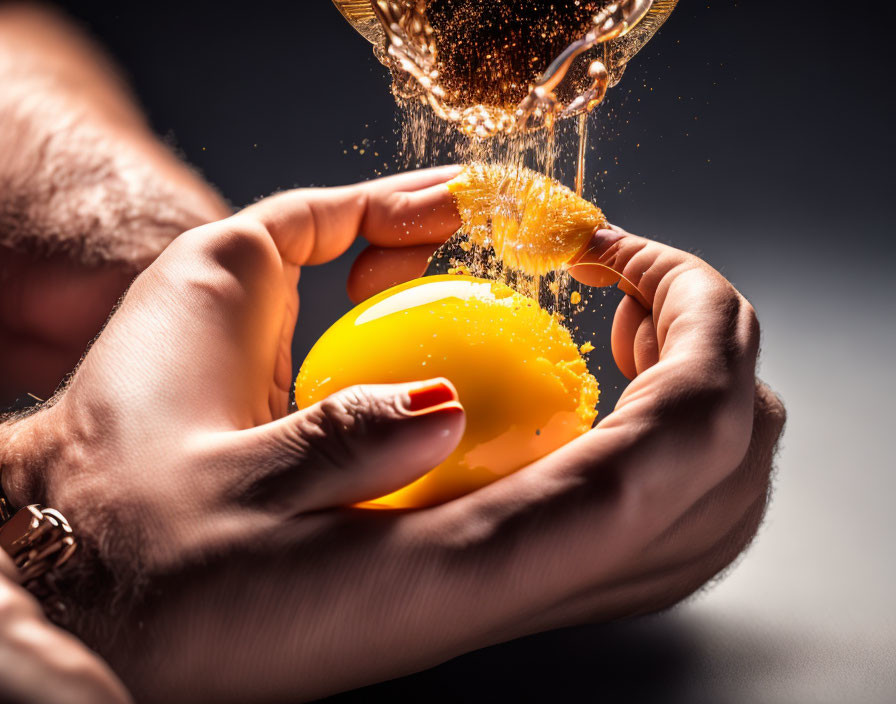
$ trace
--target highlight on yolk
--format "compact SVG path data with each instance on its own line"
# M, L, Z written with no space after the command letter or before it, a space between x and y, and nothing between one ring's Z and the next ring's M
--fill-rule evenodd
M356 307L332 326L316 343L302 365L296 384L296 398L299 408L306 408L338 390L357 384L401 383L441 376L453 381L466 412L467 427L459 446L444 462L408 486L361 506L375 508L408 508L429 506L451 500L488 484L533 462L589 430L596 416L599 389L569 332L538 304L501 283L467 276L449 275L421 278L389 289Z
M607 226L606 218L598 207L583 199L555 180L522 167L475 163L466 166L462 172L447 184L454 196L464 225L472 241L481 245L492 245L498 258L506 265L533 275L540 275L558 269L584 247L595 229Z

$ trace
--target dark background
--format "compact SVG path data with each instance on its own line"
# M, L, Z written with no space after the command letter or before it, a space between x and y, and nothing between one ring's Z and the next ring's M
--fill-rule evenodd
M664 28L633 62L592 129L588 193L617 225L697 253L723 272L756 304L764 331L763 376L782 394L790 412L773 506L757 545L724 584L673 613L634 624L587 627L532 638L473 654L421 675L376 687L374 693L407 701L419 699L456 701L610 699L622 701L894 701L896 624L891 610L896 577L890 542L896 535L890 498L896 492L888 429L896 387L890 361L894 342L893 225L894 99L885 3L683 0ZM394 170L397 123L385 69L327 0L123 4L87 0L67 6L125 67L155 127L237 207L282 187L344 184ZM297 362L332 321L350 306L343 289L350 256L332 265L303 273L301 288L306 297L295 347ZM343 696L348 702L373 696L369 690ZM364 157L352 148L367 139Z
M855 17L858 8L833 10L835 3L804 3L683 0L661 32L631 64L624 80L609 96L609 115L594 118L589 191L617 225L698 252L726 274L735 258L759 259L776 285L793 285L822 267L836 280L840 266L862 267L862 279L875 284L887 278L894 194L888 156L893 154L894 93L887 87L889 52L881 21ZM232 2L128 3L82 0L67 6L125 67L155 127L237 207L282 187L343 184L395 170L396 112L386 73L365 43L326 0ZM299 361L337 312L306 306L296 347ZM346 265L305 274L304 287L332 291L324 300L347 305L341 289ZM364 157L352 149L369 139ZM750 297L749 283L735 280Z

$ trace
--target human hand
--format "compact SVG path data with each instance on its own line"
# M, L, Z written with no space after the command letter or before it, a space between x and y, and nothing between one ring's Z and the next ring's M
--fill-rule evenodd
M0 448L4 486L13 504L44 503L64 511L82 540L85 557L76 581L82 628L93 629L94 640L114 656L110 632L120 625L126 641L137 626L108 605L132 598L134 585L143 578L155 585L221 553L254 559L253 544L275 542L294 516L385 494L418 477L450 453L463 431L463 412L450 385L440 382L349 390L300 414L285 417L293 376L289 350L298 309L299 264L318 264L340 255L362 231L370 241L415 250L423 240L446 239L460 224L444 183L458 171L450 168L413 173L347 188L295 191L264 200L235 216L184 234L138 279L64 392L38 414L6 425ZM117 578L120 584L100 583L90 571Z
M120 577L126 597L141 582L147 586L126 610L108 609L105 590L80 602L83 626L119 624L119 632L92 635L142 698L253 701L314 697L418 669L483 645L584 619L616 617L660 608L689 593L724 566L748 540L763 504L776 428L775 410L760 405L750 453L756 335L748 305L717 273L680 252L652 244L656 266L681 263L664 272L657 301L644 281L660 332L655 371L620 402L621 420L611 414L595 431L516 474L452 503L417 512L379 512L337 507L383 494L423 473L451 451L462 430L462 416L452 401L428 417L403 414L407 388L358 390L284 418L291 376L288 341L297 309L297 264L321 262L345 249L360 228L374 243L423 247L426 240L445 238L459 225L445 187L451 171L402 176L353 188L285 193L231 218L184 235L139 279L57 404L9 427L3 482L15 502L38 497L66 514L79 534L92 541L99 565ZM725 512L715 511L719 489ZM681 430L694 433L683 445Z
M71 635L48 622L37 601L17 583L17 571L8 555L0 549L0 700L9 704L124 704L131 701L121 684L104 663Z
M632 381L611 413L590 433L495 486L454 503L457 514L474 516L505 536L494 542L493 555L477 558L503 565L508 543L518 546L514 569L524 574L554 575L553 592L564 596L517 623L515 635L593 619L604 620L661 610L687 597L730 564L752 539L764 514L774 453L785 419L784 407L772 391L755 377L760 328L752 307L718 272L696 257L612 227L596 232L571 266L571 275L589 286L619 285L625 293L614 318L610 344L618 367ZM397 255L370 247L364 259L391 265ZM607 542L599 561L588 555ZM374 286L364 289L358 299L380 291ZM461 526L451 526L447 533L463 532Z

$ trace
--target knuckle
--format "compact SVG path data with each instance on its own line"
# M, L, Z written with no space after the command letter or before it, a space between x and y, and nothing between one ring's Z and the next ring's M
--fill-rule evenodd
M375 393L368 387L357 385L343 390L325 399L319 404L312 423L316 430L304 432L309 438L309 449L314 454L325 456L331 464L341 464L354 461L368 441L380 435L384 426L399 416L395 400Z
M623 273L637 284L641 285L649 279L648 272L656 265L657 253L652 242L642 238L629 235L626 239L615 242L600 255L600 262L609 267ZM639 274L635 279L635 271L641 267Z
M373 429L383 420L394 420L398 414L397 397L390 394L378 394L373 387L362 385L355 385L341 391L328 399L332 405L327 409L341 418L349 415L356 431L363 431Z
M727 475L736 470L750 447L753 416L750 407L741 403L740 394L734 393L729 379L714 369L708 369L700 374L701 382L695 384L691 375L671 384L671 389L655 404L653 425L658 431L660 444L670 443L675 446L691 448L690 456L694 467L703 467L715 474L723 473Z
M408 211L411 202L409 193L404 192L396 192L389 197L386 204L386 212L391 217L397 217L402 213Z
M266 228L255 218L242 214L238 214L226 219L191 231L185 235L186 245L194 249L199 257L210 261L219 267L237 274L248 272L258 272L267 273L273 268L280 268L280 259L275 244Z
M715 360L719 366L718 372L730 377L743 373L747 369L753 375L759 348L760 327L755 309L729 282L716 273L695 269L692 277L685 282L686 293L699 311L699 329L702 335L700 342L709 358Z
M354 430L362 420L360 411L367 401L366 394L362 386L353 386L325 399L321 402L320 409L321 420L333 430L337 430L341 432L348 432Z
M198 228L186 233L169 248L169 256L176 257L174 269L162 273L171 287L178 288L187 287L195 291L202 291L212 299L228 302L242 301L248 293L254 296L276 291L282 269L282 263L275 244L265 228L256 219L243 215L235 215L230 218Z
M409 193L397 192L382 196L371 195L364 191L360 191L358 196L366 205L366 213L364 229L365 236L373 243L382 243L391 238L386 235L397 229L403 221L401 217L402 213L408 212L410 201Z
M354 387L322 400L311 422L303 431L306 454L311 461L321 461L330 466L342 466L355 460L357 438L365 433L365 416L361 411L364 401L364 392L358 387Z
M666 392L658 397L654 412L660 425L685 423L698 428L707 428L706 421L717 416L724 407L730 395L730 389L725 380L710 364L707 368L694 375L695 369L688 370L688 374L679 379L671 377L666 379ZM695 382L694 376L699 376L699 383Z

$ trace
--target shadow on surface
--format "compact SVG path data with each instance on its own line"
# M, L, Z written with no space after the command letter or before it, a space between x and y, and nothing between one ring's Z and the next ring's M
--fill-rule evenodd
M465 655L424 672L324 699L329 704L348 704L371 701L484 702L517 701L602 701L675 703L689 701L693 690L693 675L698 670L699 650L695 636L687 625L678 620L659 617L634 622L577 627L532 636Z

